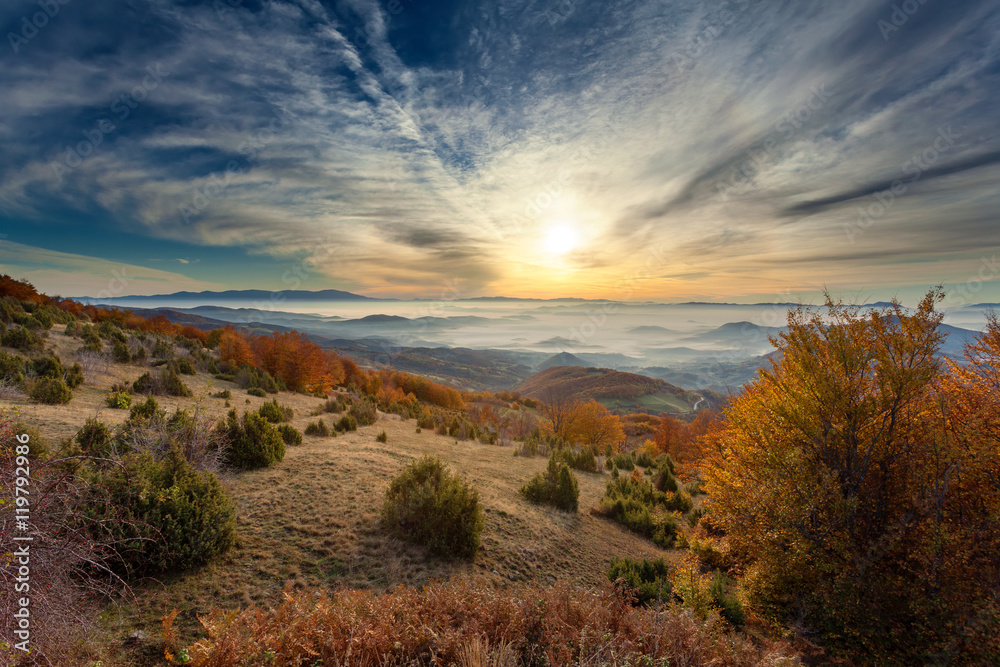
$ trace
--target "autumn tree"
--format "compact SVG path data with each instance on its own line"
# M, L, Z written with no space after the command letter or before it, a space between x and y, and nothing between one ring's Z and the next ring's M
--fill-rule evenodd
M292 332L275 332L267 336L256 336L250 342L254 359L260 369L281 380L292 390L323 394L328 393L334 384L327 357L323 350L302 333Z
M685 423L673 416L664 414L660 418L653 439L658 453L662 454L666 453L676 460L680 459L680 452L684 449L688 438L687 427Z
M244 364L254 364L254 354L247 340L231 325L227 325L224 329L219 339L219 344L220 356L222 360L228 362L236 368Z
M9 275L5 274L0 275L0 297L9 296L19 301L41 303L48 303L49 299L45 295L39 294L33 285L26 280L19 280L15 279Z
M675 461L690 462L698 462L705 456L705 446L704 439L707 434L712 431L715 423L719 418L719 414L712 410L705 409L698 412L690 423L686 423L670 415L661 415L657 428L653 435L656 451L661 454L665 453L670 455Z
M1000 334L989 333L980 344L984 364L950 378L937 354L941 341L940 289L930 291L912 314L897 303L886 309L863 310L827 300L827 315L800 309L790 312L787 332L774 341L783 354L727 408L724 421L710 439L716 451L705 473L713 522L724 531L743 572L741 583L756 615L777 623L791 623L831 646L874 663L924 664L929 661L992 662L998 655L995 629L998 616L998 488L988 482L997 457L996 393L975 388L970 399L965 392L996 374ZM952 419L955 414L968 415L968 425Z
M594 445L600 448L619 445L625 438L625 433L619 418L595 400L584 402L556 393L550 393L547 400L542 406L542 413L548 421L547 427L550 432L567 441L576 444Z
M620 419L601 404L595 400L576 403L572 411L570 421L572 425L569 440L583 444L595 446L601 449L609 446L616 447L626 438Z

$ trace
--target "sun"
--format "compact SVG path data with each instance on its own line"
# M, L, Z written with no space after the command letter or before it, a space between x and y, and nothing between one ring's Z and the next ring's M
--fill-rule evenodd
M578 238L576 231L569 225L561 224L550 227L546 234L544 244L546 251L555 256L561 256L573 250L577 246Z

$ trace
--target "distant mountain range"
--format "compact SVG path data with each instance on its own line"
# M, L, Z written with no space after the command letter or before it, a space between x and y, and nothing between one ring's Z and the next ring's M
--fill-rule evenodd
M200 302L219 301L260 301L278 304L284 301L395 301L395 299L381 299L364 296L340 290L327 289L318 291L298 290L269 291L265 290L241 290L190 292L186 291L157 295L136 295L96 299L89 297L74 297L77 301L114 304L125 301L134 302L171 300L176 301L196 301Z
M72 297L76 301L91 304L103 303L111 305L124 302L157 302L168 301L189 302L238 301L273 302L274 306L284 301L306 302L311 301L400 301L404 299L370 297L336 289L313 290L279 290L273 291L254 289L246 290L204 291L198 292L184 291L167 294L151 295L132 295L102 298L84 296ZM577 297L537 298L498 296L483 296L455 299L455 301L484 301L503 302L507 301L584 303L589 302L616 303L607 299L589 299ZM692 302L670 303L645 302L631 305L704 306L774 307L793 308L801 304L791 302L777 303L768 302L747 304L721 302ZM879 308L891 306L890 302L875 302L864 306ZM406 301L439 301L434 299L409 299ZM1000 304L977 304L984 307L994 307Z

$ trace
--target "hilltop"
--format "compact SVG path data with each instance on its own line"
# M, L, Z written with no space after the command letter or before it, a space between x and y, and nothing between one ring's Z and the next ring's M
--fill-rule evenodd
M548 401L555 397L572 400L596 400L614 411L623 412L680 413L691 411L700 398L698 394L675 386L665 381L632 373L603 368L590 368L578 366L554 366L528 377L517 389L524 396Z
M547 359L536 366L535 370L540 371L555 367L592 367L593 365L570 353L566 352L561 352Z

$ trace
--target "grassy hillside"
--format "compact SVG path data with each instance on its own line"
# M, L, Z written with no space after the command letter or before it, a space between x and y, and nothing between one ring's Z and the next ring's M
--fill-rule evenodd
M496 585L530 581L595 586L604 580L609 561L615 556L676 558L674 551L665 551L619 526L588 511L598 503L608 477L601 473L579 473L580 513L568 514L528 503L517 494L518 487L547 467L545 458L514 457L512 448L456 440L427 430L417 434L415 422L380 413L376 424L336 437L305 436L302 446L290 447L283 461L275 467L240 473L226 472L221 479L238 504L238 546L204 567L136 584L136 605L118 603L107 608L98 644L109 646L137 630L156 638L162 616L175 608L182 610L177 619L182 645L201 636L196 616L215 606L234 608L254 604L273 606L281 602L281 588L290 581L296 587L347 587L384 591L401 584L419 585L455 577ZM473 561L448 561L429 557L423 549L387 536L378 521L378 511L388 482L409 462L425 454L438 455L478 489L487 516L482 548ZM25 398L7 397L0 405L17 409L24 420L36 424L51 447L75 434L89 416L113 425L124 421L128 411L107 409L103 399L114 382L135 380L149 367L105 362L85 369L85 380L67 406L38 405ZM252 397L236 386L201 372L183 379L194 395L189 398L157 397L165 409L190 408L210 417L223 418L227 401L209 395L229 388L233 408L251 410L275 397ZM295 410L291 424L302 431L322 402L317 397L281 392L277 401ZM45 344L67 360L72 359L80 341L63 335L63 325L55 325ZM130 650L116 664L157 664L149 647ZM108 667L107 649L94 649ZM381 430L387 434L386 444L375 441Z
M679 413L690 411L698 400L698 395L670 384L665 381L641 375L608 369L558 366L549 368L530 377L519 386L518 390L522 395L543 400L556 396L582 400L597 400L610 409L623 412L635 412L639 411Z

